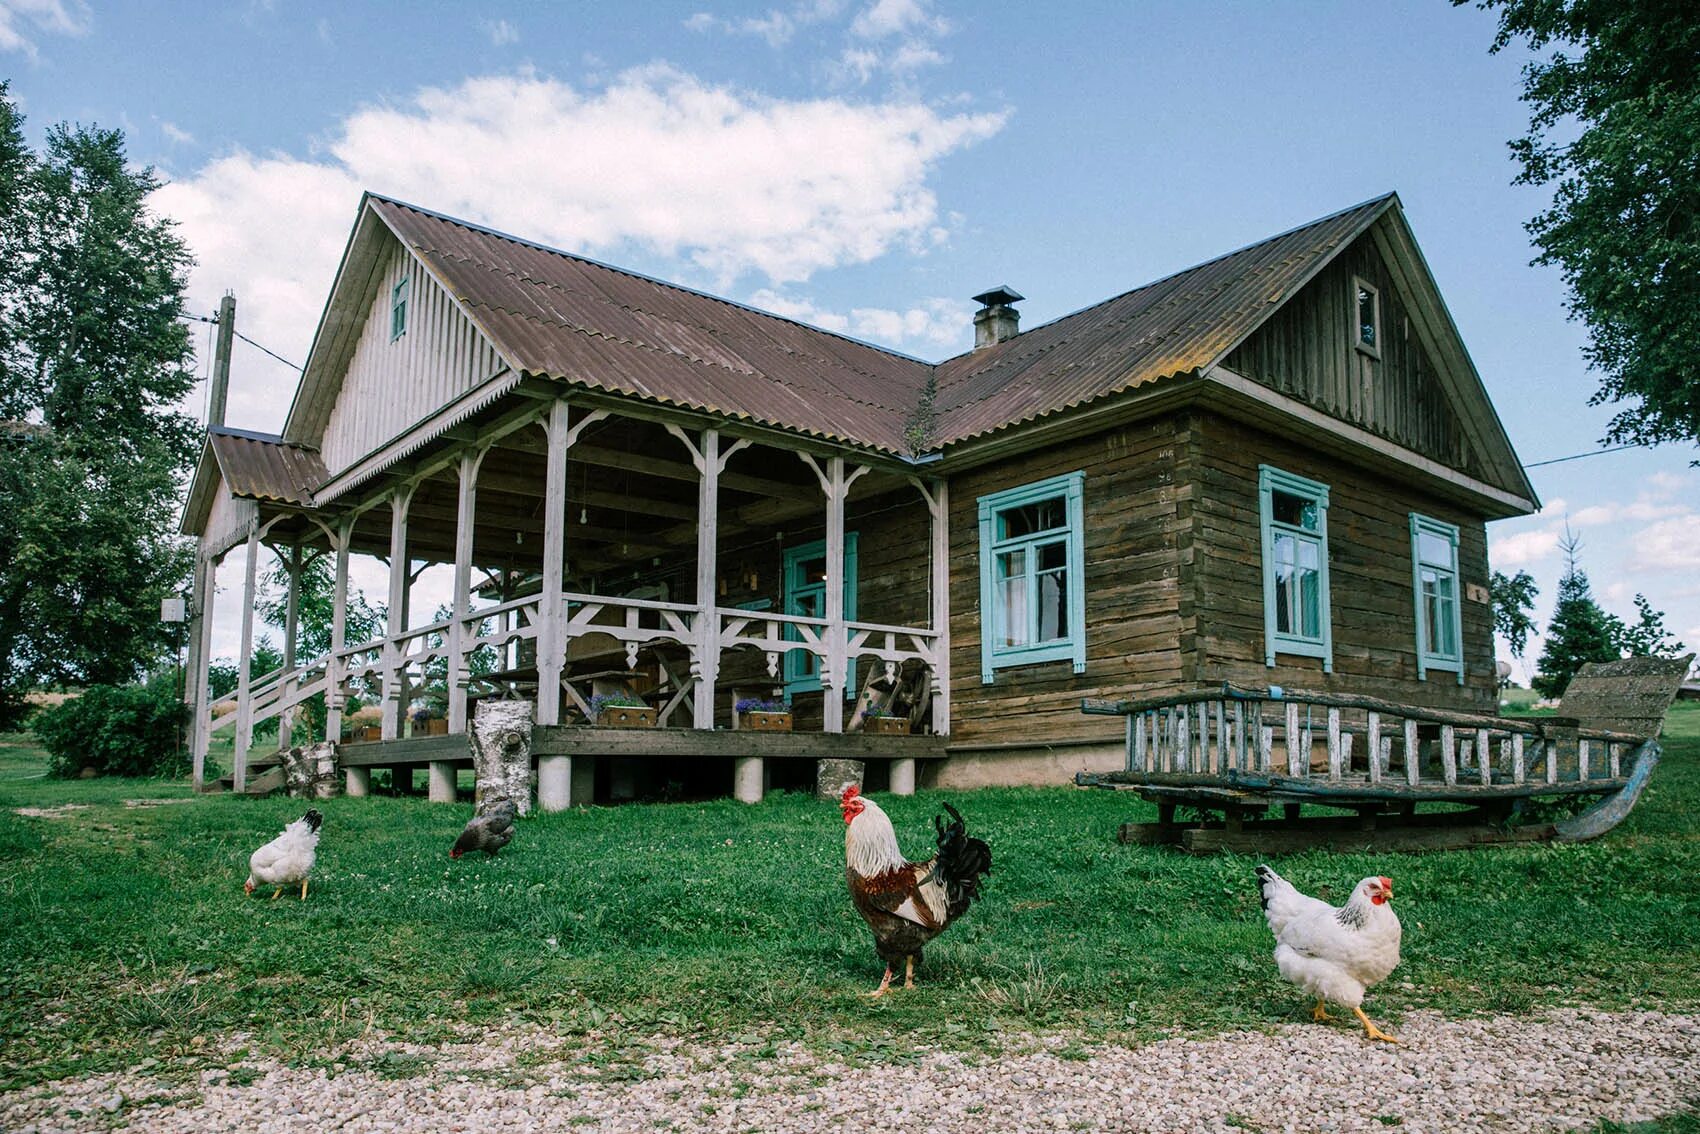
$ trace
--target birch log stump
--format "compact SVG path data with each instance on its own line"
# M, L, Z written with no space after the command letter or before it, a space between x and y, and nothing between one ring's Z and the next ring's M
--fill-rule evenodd
M479 702L468 734L475 771L475 815L483 815L497 800L510 800L520 815L528 814L532 805L532 781L531 748L533 725L533 703L519 700L485 700Z
M335 745L329 741L289 748L278 755L284 775L286 792L292 797L307 798L328 798L336 793L337 773Z
M865 762L859 760L831 758L817 760L817 798L835 800L840 798L845 788L852 784L862 784L865 771Z

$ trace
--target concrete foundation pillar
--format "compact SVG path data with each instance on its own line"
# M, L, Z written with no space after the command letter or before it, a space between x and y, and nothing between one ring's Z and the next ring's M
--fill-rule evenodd
M351 767L346 769L346 794L350 797L367 797L370 793L371 787L370 769L363 767Z
M889 790L891 794L905 796L914 794L916 783L916 762L914 758L900 758L891 760L889 772Z
M414 769L410 766L404 767L391 767L393 790L400 794L411 794L414 789Z
M570 807L572 802L573 759L568 755L539 756L537 771L537 800L539 809L544 812L563 811Z
M758 803L763 800L764 778L764 760L760 757L741 757L734 760L733 795L738 801L751 804Z
M454 803L456 794L456 767L451 761L434 761L429 764L428 798L431 803Z

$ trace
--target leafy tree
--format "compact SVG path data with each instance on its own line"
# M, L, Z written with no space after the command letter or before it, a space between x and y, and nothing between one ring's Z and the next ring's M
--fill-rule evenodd
M187 754L180 737L189 714L172 680L122 686L96 685L58 706L36 714L31 727L49 753L49 770L54 776L73 777L91 768L95 773L130 776L182 774Z
M1495 570L1490 579L1490 591L1494 630L1508 641L1513 656L1521 658L1526 648L1528 637L1538 629L1532 615L1535 600L1539 593L1535 580L1526 571L1518 571L1515 576L1507 576Z
M197 431L193 420L173 409L193 388L188 330L179 319L190 256L170 223L149 213L146 200L160 183L151 169L130 167L120 131L61 126L49 131L42 154L32 154L23 142L20 117L0 84L0 576L0 728L20 718L24 692L37 683L118 684L132 680L172 645L173 631L158 621L159 600L179 591L188 571L188 549L174 535L179 484L195 453Z
M1682 655L1686 650L1684 644L1670 635L1664 624L1664 612L1654 610L1644 595L1637 593L1634 599L1638 620L1632 625L1618 621L1616 643L1623 654L1630 656L1654 656L1672 658Z
M1551 205L1525 225L1540 253L1535 262L1559 267L1570 289L1570 314L1587 325L1590 341L1584 355L1602 380L1590 404L1626 403L1609 424L1608 440L1641 444L1700 439L1700 362L1691 346L1700 339L1700 22L1687 0L1478 0L1478 7L1498 12L1500 22L1492 53L1521 40L1543 57L1523 67L1523 99L1531 108L1529 133L1509 145L1522 168L1515 183L1552 187Z
M208 665L209 701L214 702L234 694L239 685L240 673L239 661L221 658ZM256 681L282 667L282 651L263 633L255 641L250 660L251 681Z
M303 661L319 657L329 651L332 637L335 595L333 557L329 554L316 554L305 559L300 572L297 605L296 659ZM372 640L384 631L386 618L385 607L371 605L357 589L346 600L344 641L351 644ZM256 608L265 622L281 630L286 627L289 581L287 565L280 558L262 575L263 595Z
M1587 576L1579 567L1576 555L1581 542L1567 533L1566 539L1561 545L1567 556L1566 569L1560 580L1556 605L1548 626L1545 647L1538 663L1538 672L1531 684L1537 693L1546 698L1559 697L1575 672L1588 662L1615 660L1621 656L1618 641L1623 624L1602 609L1593 597Z

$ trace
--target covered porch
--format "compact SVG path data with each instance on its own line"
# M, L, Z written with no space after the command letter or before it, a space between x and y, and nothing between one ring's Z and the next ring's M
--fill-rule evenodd
M452 406L292 500L279 493L242 495L236 474L202 534L194 600L194 761L199 784L211 736L233 730L233 786L245 788L260 726L277 721L277 745L331 740L356 792L370 767L447 763L480 697L521 698L536 704L540 802L560 807L610 794L594 775L615 760L737 760L741 798L774 778L764 761L802 757L859 739L850 700L871 674L917 678L925 690L914 716L918 738L880 738L887 756L903 743L924 759L950 729L945 485L900 458L589 392L563 397L557 385L528 377L482 407ZM206 693L212 619L219 564L245 547L236 711L214 718ZM255 615L262 548L275 552L289 581L279 669L254 673ZM386 581L381 634L349 642L350 561L358 555L377 561ZM316 657L299 656L301 580L329 566L331 641ZM746 734L734 705L743 698L781 702L792 711L793 733ZM624 732L596 727L597 708L611 695L651 709L659 727ZM379 707L375 738L348 728L355 704ZM912 762L893 786L914 782Z

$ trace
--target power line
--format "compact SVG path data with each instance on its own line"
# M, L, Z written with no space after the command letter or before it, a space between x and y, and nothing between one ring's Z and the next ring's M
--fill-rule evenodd
M1625 444L1612 447L1601 449L1525 464L1523 469L1529 469L1586 458L1629 449L1643 447L1635 444Z
M301 367L295 365L269 349L249 338L239 331L233 331L236 337L260 350L264 353L294 370L300 371Z

